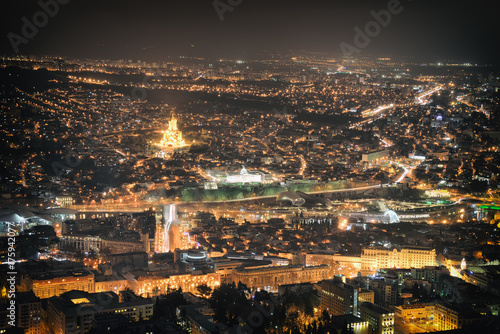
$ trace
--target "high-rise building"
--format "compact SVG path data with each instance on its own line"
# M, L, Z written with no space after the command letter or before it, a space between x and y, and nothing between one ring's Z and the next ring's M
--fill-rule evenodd
M326 310L331 315L343 315L347 314L358 315L358 288L355 287L349 284L344 283L336 277L334 280L326 280L321 283L321 302L320 306L321 310Z
M369 290L360 288L358 290L358 301L361 302L369 302L374 303L374 291Z
M15 305L14 303L15 310L14 312L15 318L10 318L9 315L13 313L7 308L13 305L8 302L0 304L0 333L4 332L14 324L15 326L23 329L25 334L39 334L42 332L41 307L41 300L31 291L26 292L16 292Z
M373 334L394 334L394 313L384 308L369 302L364 302L359 305L359 309L360 319L367 321L371 325L373 330Z
M369 323L363 320L358 317L351 314L345 314L347 315L332 316L327 328L327 332L332 333L342 333L367 334L371 334L372 331Z
M387 307L397 305L398 299L398 288L397 284L385 281L376 281L372 283L370 288L374 291L375 299L375 303Z
M157 222L155 240L155 252L163 253L168 252L173 252L176 248L180 248L181 243L180 238L179 222L177 218L177 209L176 204L172 204L163 206L163 217Z
M55 334L71 333L78 334L86 334L94 325L94 319L100 315L106 315L110 317L115 314L121 314L133 321L138 321L142 319L149 319L153 314L153 307L154 303L151 299L138 297L128 292L122 292L120 296L112 292L90 293L75 290L64 293L60 296L56 296L52 297L47 300L47 324L51 332Z
M460 307L459 305L453 306L446 306L439 303L435 305L434 312L434 322L435 326L438 331L445 331L449 330L460 329L464 327L472 326L481 322L485 318L480 314L475 312L468 308Z

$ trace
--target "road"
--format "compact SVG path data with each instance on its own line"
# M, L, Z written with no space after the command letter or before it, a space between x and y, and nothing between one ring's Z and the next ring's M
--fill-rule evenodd
M488 112L481 108L479 108L476 106L464 100L466 96L460 96L462 97L457 97L457 101L458 101L463 104L464 104L473 109L474 111L482 113L488 118L490 117L490 114Z
M138 212L151 207L166 204L171 204L170 202L152 203L139 201L139 202L130 203L126 202L120 203L106 204L101 206L91 205L88 206L84 205L72 206L72 208L81 211L97 211L102 212L123 210L123 212ZM261 196L219 201L206 201L186 202L182 202L183 205L190 204L228 203L245 202L250 201L271 199L276 198L276 195L272 195L268 196ZM383 184L379 184L353 188L331 190L323 191L309 192L306 194L312 195L333 193L346 192L359 191L379 188L390 185L390 183ZM400 177L394 182L401 183L410 171L410 168L402 166L404 170Z
M417 96L417 102L420 104L425 103L424 98L435 93L436 92L443 89L443 87L442 86L438 86L428 91L424 92Z
M359 122L353 124L348 128L353 129L358 128L363 125L370 123L374 121L376 117L382 117L385 113L385 111L390 110L394 108L403 106L403 104L396 104L392 103L388 105L383 105L376 108L372 110L364 111L363 116L367 118ZM433 94L438 91L444 88L440 85L419 94L416 98L417 104L421 104L425 103L425 97Z
M394 333L397 334L424 333L428 332L427 331L411 323L405 322L404 324L403 322L400 318L396 318L395 320L395 324Z

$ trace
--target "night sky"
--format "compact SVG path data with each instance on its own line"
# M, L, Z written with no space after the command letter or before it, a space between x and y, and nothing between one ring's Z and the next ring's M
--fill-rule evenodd
M118 0L72 0L61 6L57 14L48 21L28 43L19 45L19 54L53 55L119 59L164 60L169 56L182 55L204 57L216 57L249 59L266 51L304 50L314 52L325 52L332 56L341 56L340 42L352 44L355 34L353 28L357 26L364 30L365 24L373 19L369 12L387 9L389 1L331 0L286 1L260 0L220 0L220 3L241 3L225 13L222 23L213 5L213 0L142 0L138 1ZM403 56L425 61L443 61L450 60L484 64L499 63L499 27L495 0L462 1L440 0L401 0L402 12L392 16L390 24L381 30L359 54L369 56ZM13 49L7 35L12 32L22 36L23 16L32 22L33 15L42 9L37 1L2 0L0 55L14 55Z

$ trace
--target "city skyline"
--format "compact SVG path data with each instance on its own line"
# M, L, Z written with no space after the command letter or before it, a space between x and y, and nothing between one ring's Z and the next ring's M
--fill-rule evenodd
M318 0L305 5L298 1L255 2L233 1L232 5L222 0L167 3L151 0L140 2L87 2L54 0L22 3L8 2L3 13L7 14L2 21L0 55L25 54L116 59L120 58L160 61L169 57L183 56L211 58L237 58L245 60L263 56L267 52L287 52L291 50L318 52L334 57L343 56L344 50L340 45L345 42L353 45L357 27L363 32L369 22L382 22L379 30L375 28L359 55L403 57L420 62L454 62L498 65L498 49L494 41L499 29L494 23L494 8L491 2L480 1L471 6L465 1L458 2L444 1L437 3L429 1L330 1ZM386 19L374 16L394 5L394 12Z

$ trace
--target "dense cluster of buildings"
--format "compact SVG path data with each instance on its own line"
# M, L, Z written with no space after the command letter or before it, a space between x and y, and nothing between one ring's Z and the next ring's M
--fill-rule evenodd
M401 175L394 166L419 166L401 179L426 190L447 189L456 197L462 192L497 186L498 160L494 154L498 137L493 107L496 84L493 78L482 86L472 86L467 78L479 76L472 67L465 69L450 67L446 76L422 75L422 68L385 59L356 61L315 59L310 56L284 59L279 67L274 61L254 62L209 61L191 59L190 63L40 58L4 58L1 63L4 69L12 65L23 73L42 68L67 77L71 82L66 85L54 78L48 90L17 91L6 94L1 102L6 116L2 140L3 146L15 151L22 147L26 155L5 162L9 175L1 185L4 199L28 199L44 203L126 206L144 201L219 199L274 195L286 190L328 190L386 184L397 181ZM138 88L142 94L152 91L205 92L208 98L177 105L166 105L150 99L144 100L133 94ZM133 86L132 77L140 72L152 79L138 84L128 95L105 87L112 80L90 79L93 75L121 77L113 83L124 88ZM291 101L286 107L272 104L276 98ZM259 188L232 190L242 185L269 185ZM268 105L262 108L248 107L247 100ZM40 147L48 147L55 154L47 159ZM26 132L9 135L11 128L26 128ZM426 71L433 71L433 65L426 65ZM91 84L81 86L82 79Z
M166 62L17 57L0 59L0 73L33 77L31 87L2 86L0 144L4 149L0 187L1 283L0 334L12 326L7 317L14 311L16 326L31 334L111 332L136 333L239 333L243 330L312 333L317 332L383 334L462 330L478 326L485 330L497 330L500 305L500 259L499 154L498 77L483 77L482 68L446 66L446 71L431 64L414 64L381 59L332 59L309 55L254 61L188 59ZM9 310L11 291L16 291L14 310ZM15 283L5 284L12 271L15 267Z

